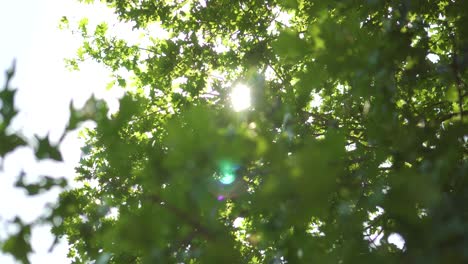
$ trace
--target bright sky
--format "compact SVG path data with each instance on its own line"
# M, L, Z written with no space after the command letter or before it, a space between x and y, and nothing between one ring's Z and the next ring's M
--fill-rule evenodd
M71 99L77 107L81 107L93 92L100 98L104 97L114 103L120 94L118 90L108 92L104 91L109 78L109 73L103 67L91 62L85 63L79 72L69 72L64 68L63 58L73 56L80 42L78 38L65 31L60 31L57 26L61 16L66 15L72 21L85 16L98 22L105 20L109 21L110 11L101 6L88 6L80 4L75 0L16 0L14 1L3 1L0 5L0 34L2 41L0 52L0 84L3 88L5 78L4 71L9 68L13 59L17 59L17 68L13 84L18 90L16 102L21 112L14 121L13 130L20 130L28 139L35 135L44 136L50 132L51 139L57 141L66 126L69 114L68 107ZM23 169L27 174L27 180L36 181L39 175L66 176L71 180L74 176L74 169L80 158L80 141L76 132L68 134L61 148L65 163L47 162L36 162L32 150L25 148L19 149L4 159L4 171L0 173L0 240L5 238L7 232L11 232L15 230L4 230L5 222L12 219L15 215L20 215L23 221L30 222L43 212L46 203L56 201L58 190L42 195L29 198L25 196L23 191L12 187L17 175ZM66 258L67 245L63 242L51 253L47 252L53 240L48 226L33 229L32 242L35 254L31 255L31 263L71 263ZM15 263L12 257L0 254L0 263L5 264Z

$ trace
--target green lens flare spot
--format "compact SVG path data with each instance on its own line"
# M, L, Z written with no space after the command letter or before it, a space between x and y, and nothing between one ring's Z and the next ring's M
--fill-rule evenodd
M215 173L215 178L221 183L225 185L228 185L233 183L236 179L237 175L236 176L236 171L239 167L237 166L231 162L224 160L219 163L219 173Z
M227 185L233 183L235 181L236 175L235 177L234 173L223 173L220 178L219 181L223 184Z

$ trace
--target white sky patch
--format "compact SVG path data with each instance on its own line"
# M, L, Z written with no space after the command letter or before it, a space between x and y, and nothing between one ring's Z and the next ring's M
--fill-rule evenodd
M387 243L394 244L397 248L402 249L403 249L405 245L405 241L403 237L399 234L397 233L393 233L389 235L387 241L389 242Z
M171 37L171 33L163 28L161 22L153 22L148 24L146 28L141 30L138 39L139 47L147 49L153 45L156 41L161 40L166 40ZM140 52L141 59L147 59L154 55L150 50L145 50L141 49ZM146 65L140 64L139 63L139 67L144 71L146 70Z
M170 38L171 34L166 30L162 27L162 23L160 22L153 22L148 25L145 30L147 34L156 39L166 40ZM145 38L143 39L147 39L149 38Z
M274 68L272 68L268 65L265 71L265 80L270 81L274 80L276 78L276 74L273 69Z
M180 87L182 84L186 84L188 80L186 77L182 76L183 77L179 77L173 80L172 81L172 88L174 93L178 93L184 96L188 96L190 94L184 90Z
M147 85L146 85L142 87L143 91L143 94L147 97L149 97L151 93L151 86Z
M117 21L115 17L113 17L112 20L111 24L108 29L108 33L111 33L111 35L124 36L129 45L134 45L140 43L141 37L141 35L144 31L140 29L140 30L133 29L133 25L128 23L124 23ZM93 30L94 30L95 27L89 28ZM112 9L108 9L109 11ZM105 21L107 20L102 20Z
M438 28L440 27L436 24L430 24L428 29L427 27L426 30L429 38L430 37L431 37L439 32Z
M349 151L354 151L356 148L356 143L353 143L345 146L346 151L351 152Z
M243 217L237 217L233 222L233 227L236 228L240 228L243 224L245 220Z
M107 218L113 219L117 219L119 215L119 209L116 207L111 207L106 215Z
M273 12L276 16L276 17L275 21L280 23L287 27L289 27L291 26L291 22L290 22L293 16L294 15L287 13L289 12L282 11L277 7L276 6L273 10Z
M309 225L309 229L306 232L314 236L325 236L325 234L324 233L320 231L320 228L323 224L323 222L319 221L315 222L314 222Z
M278 34L278 30L276 28L276 21L275 23L274 19L268 27L267 30L268 34L273 35Z
M210 77L220 80L220 81L224 81L226 79L227 75L227 73L225 72L221 72L217 70L212 70L210 73Z
M228 51L229 51L229 47L225 46L223 43L221 38L219 37L217 37L215 45L214 50L216 53L224 53Z
M337 87L338 91L342 94L344 93L345 85L341 84L338 84Z
M182 76L177 78L173 80L172 81L172 86L177 86L177 87L181 85L182 84L186 84L188 80L188 78L184 76Z
M189 17L190 10L193 3L191 2L193 1L187 1L177 12L178 15L182 21L187 21Z
M427 209L422 208L418 210L418 216L419 218L423 218L428 216Z
M180 32L176 37L175 39L182 40L186 39L187 38L187 34L183 32Z
M381 163L378 167L379 168L391 168L392 164L391 160L389 159L387 159L387 160Z
M375 212L369 213L369 218L370 220L374 220L377 217L383 214L384 213L384 209L382 207L378 206L376 206L376 210L377 209Z
M382 232L382 227L376 227L377 231L371 234L368 228L369 228L370 223L366 221L363 225L365 229L364 236L370 243L371 247L375 247L381 245L381 240L384 236L384 232ZM370 211L368 215L369 217L369 221L372 221L376 219L376 218L384 213L384 209L378 206L377 205L376 210L377 211L371 212Z
M230 94L233 109L237 112L245 110L249 108L251 104L251 100L250 89L249 87L243 84L238 84L232 89L231 96Z
M378 227L376 232L368 236L368 241L371 242L371 247L374 248L381 245L381 240L384 236L384 232L382 232L382 227Z
M88 184L90 188L94 189L98 189L100 185L99 182L99 180L97 179L91 179L89 180L86 181L87 186Z
M224 72L224 73L217 70L211 70L209 74L206 87L204 88L204 92L201 96L201 97L206 98L212 98L217 96L220 94L216 91L215 91L213 86L215 82L221 81L225 81L227 77L227 73Z
M440 59L441 58L437 55L432 53L430 53L425 57L433 63L437 63Z
M206 8L207 5L206 0L199 0L199 3L202 7Z
M204 37L203 31L201 30L202 29L198 30L195 34L197 38L198 42L199 45L202 46L206 45L207 42L206 41Z
M382 191L383 194L387 194L390 189L390 187L388 186L383 186Z
M12 85L18 90L15 102L21 113L13 120L12 130L22 132L26 138L32 139L34 135L43 137L49 134L53 143L58 140L68 122L70 100L74 101L75 107L81 108L93 92L99 98L114 102L114 110L118 105L117 99L123 94L115 89L106 92L106 85L109 81L110 72L101 65L87 61L80 65L80 72L70 72L66 70L63 59L75 56L77 48L81 45L81 39L76 35L58 29L60 18L66 15L71 22L87 16L90 22L97 24L103 21L112 21L111 12L102 2L91 5L83 5L74 0L24 0L6 2L0 9L0 35L4 37L0 54L0 85L4 84L5 77L4 73L11 65L12 59L17 58L16 72ZM54 188L51 192L31 197L26 196L24 191L13 187L17 176L21 170L25 170L27 182L36 182L40 175L59 177L66 176L71 184L75 174L74 168L80 160L82 140L77 137L78 132L74 131L66 136L60 147L64 162L45 161L37 162L31 148L21 148L10 154L4 160L4 171L0 173L0 199L15 201L14 203L0 203L0 238L5 238L4 224L16 215L28 223L44 213L46 203L56 202L59 190ZM33 227L32 246L34 251L30 259L32 263L61 263L66 264L72 262L66 258L68 247L63 239L51 254L48 250L53 241L49 226ZM11 256L0 254L0 263L7 264L16 263ZM110 24L109 31L116 30ZM95 29L90 27L91 32Z
M291 27L291 22L290 22L293 16L293 15L281 10L279 7L274 7L272 11L273 11L274 16L276 17L270 24L267 29L267 33L275 35L279 33L279 28L284 27Z
M311 108L316 108L320 107L323 101L322 97L319 95L314 93L313 95L312 93L312 99L309 105L310 105Z

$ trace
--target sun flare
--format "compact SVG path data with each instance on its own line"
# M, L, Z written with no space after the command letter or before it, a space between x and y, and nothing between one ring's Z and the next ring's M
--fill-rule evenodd
M243 84L238 84L232 89L231 96L231 101L234 111L238 112L244 110L245 110L250 107L251 103L251 101L250 88L247 86Z

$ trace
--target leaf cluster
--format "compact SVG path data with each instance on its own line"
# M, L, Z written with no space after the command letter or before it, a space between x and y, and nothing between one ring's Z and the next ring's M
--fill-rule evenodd
M117 113L108 117L105 105L94 104L96 129L86 130L87 145L77 171L82 187L64 192L51 215L61 219L54 222L54 234L68 238L72 263L339 263L467 263L468 214L465 200L467 196L467 101L468 29L467 3L462 1L368 1L364 4L357 1L227 1L149 1L108 0L107 4L123 23L131 23L144 41L128 41L103 22L93 30L85 19L75 27L84 40L73 62L78 64L86 56L114 70L115 83L127 89ZM251 87L252 106L238 114L230 108L229 93L237 83ZM405 242L399 248L387 240L396 234ZM163 38L153 29L158 28L168 34ZM72 121L87 116L72 114ZM130 77L123 77L122 71L130 72Z

